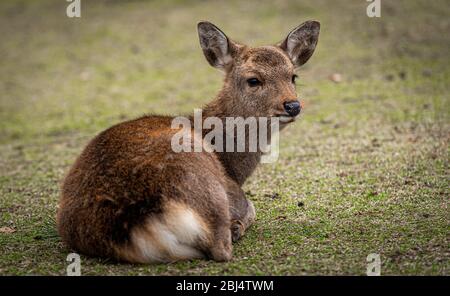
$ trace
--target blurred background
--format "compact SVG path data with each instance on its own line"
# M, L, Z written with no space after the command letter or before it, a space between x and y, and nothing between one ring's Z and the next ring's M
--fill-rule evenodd
M321 31L318 47L309 62L299 70L299 93L306 105L301 120L281 135L280 161L261 167L246 185L247 194L256 204L258 220L245 239L235 246L235 260L224 265L204 261L145 267L117 265L95 259L82 258L87 274L365 274L365 257L370 253L382 253L384 274L448 274L449 260L448 217L449 74L450 8L449 1L381 0L381 17L368 18L365 10L370 3L363 0L328 1L322 0L218 1L157 1L81 0L81 18L67 18L66 9L70 3L62 0L23 1L13 0L0 2L0 254L0 274L64 274L66 250L53 229L58 196L58 183L87 141L100 131L121 121L152 113L172 115L190 113L213 98L221 86L222 74L208 65L199 46L196 25L199 20L210 20L233 39L252 46L273 44L283 39L292 28L309 19L321 21Z

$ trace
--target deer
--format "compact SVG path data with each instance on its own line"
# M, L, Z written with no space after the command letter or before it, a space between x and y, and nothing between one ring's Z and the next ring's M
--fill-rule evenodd
M260 162L263 151L225 152L174 152L171 148L171 139L177 131L170 126L174 116L160 115L146 115L139 118L117 124L100 133L89 142L63 179L57 214L57 229L63 241L70 249L90 257L99 257L137 264L163 263L204 258L220 262L232 261L233 243L239 240L256 220L255 207L241 188ZM278 119L282 129L298 118L302 108L296 87L296 71L310 59L317 45L320 28L320 22L311 20L303 23L292 30L283 41L272 45L252 47L231 40L215 25L206 21L199 22L197 26L201 49L208 63L224 73L224 84L214 99L203 107L202 119L213 116L219 118L261 116Z

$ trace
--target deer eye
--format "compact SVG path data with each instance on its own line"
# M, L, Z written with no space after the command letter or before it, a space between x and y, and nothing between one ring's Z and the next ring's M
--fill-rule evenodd
M296 80L298 76L294 74L292 77L292 83L295 84L296 82Z
M259 86L263 83L258 79L256 78L250 78L246 80L248 81L247 82L250 87L254 87Z

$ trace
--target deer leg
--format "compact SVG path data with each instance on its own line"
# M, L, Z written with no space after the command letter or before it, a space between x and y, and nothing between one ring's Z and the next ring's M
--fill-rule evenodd
M228 203L225 207L221 204L217 204L212 208L210 210L214 218L211 222L213 226L212 229L213 231L209 247L210 256L213 260L218 261L227 261L231 260L232 256L232 241L230 221L231 221L230 216L228 209Z
M244 234L247 229L252 225L255 219L255 210L253 204L250 200L246 199L246 200L248 204L246 212L244 216L239 219L235 219L231 221L231 227L232 241L235 242L241 238Z
M230 229L231 231L232 241L235 242L241 238L244 234L247 228L251 226L255 219L255 209L252 202L245 197L245 194L242 190L238 185L234 183L229 188L228 192L227 192L229 200L231 224Z
M231 260L232 256L232 238L230 234L230 226L229 221L225 221L229 223L224 223L218 226L215 232L214 239L214 245L210 249L211 257L216 261L222 262L223 261L227 261Z

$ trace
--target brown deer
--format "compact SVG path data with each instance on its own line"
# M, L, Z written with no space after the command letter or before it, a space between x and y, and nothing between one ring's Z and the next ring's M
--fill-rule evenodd
M255 219L255 210L251 201L246 198L241 186L252 173L260 161L262 152L174 152L171 148L171 139L178 130L170 127L173 117L152 115L118 124L99 134L89 143L70 170L63 182L57 219L58 229L63 240L71 249L87 255L114 258L118 260L138 263L165 262L207 257L217 261L229 261L232 257L232 243L240 238ZM290 32L284 41L276 45L257 47L253 48L233 41L214 25L208 22L199 22L198 29L200 44L208 62L225 73L224 85L215 99L203 108L203 118L214 116L222 119L228 117L278 117L282 127L294 121L301 111L301 106L296 94L295 79L295 70L311 57L318 41L320 25L317 21L307 21Z

